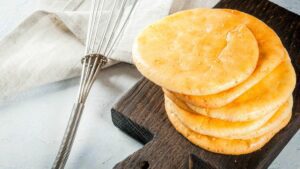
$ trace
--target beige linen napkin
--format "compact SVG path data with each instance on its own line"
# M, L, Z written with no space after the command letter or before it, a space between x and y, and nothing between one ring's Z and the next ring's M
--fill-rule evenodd
M44 11L36 11L26 19L14 30L10 34L0 41L0 98L4 98L23 90L52 82L74 77L80 75L81 65L80 60L83 55L85 38L87 30L88 12L83 9L89 7L90 1L86 0L72 0L68 1L59 0L55 1L46 1L41 8L52 12ZM130 56L131 46L135 36L141 29L150 23L168 14L172 4L172 0L138 0L140 1L126 29L117 49L111 58L118 61L130 62ZM115 61L110 61L110 66Z

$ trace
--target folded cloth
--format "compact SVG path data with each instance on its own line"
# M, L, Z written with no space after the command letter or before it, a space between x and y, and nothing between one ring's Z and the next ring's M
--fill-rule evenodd
M15 29L10 34L0 41L0 100L6 97L29 88L53 82L78 76L80 75L81 65L80 60L84 53L84 46L87 29L87 25L91 0L39 0L41 10L35 12L27 18ZM147 25L169 14L184 9L199 7L213 7L219 0L139 0L138 5L126 28L117 48L111 57L108 66L113 64L119 61L131 63L131 50L134 39L138 33ZM272 0L280 3L282 0Z
M74 77L80 75L81 65L80 61L84 54L84 46L88 23L89 12L83 9L89 7L90 0L69 0L64 3L61 1L47 1L41 9L51 10L51 12L47 11L37 11L24 20L14 31L0 41L0 97L3 98L9 96L25 89L30 88L52 82ZM130 62L130 56L131 46L138 31L150 23L168 14L170 10L173 0L138 0L140 1L132 17L116 50L111 58L118 61ZM110 61L108 65L112 65L116 61Z

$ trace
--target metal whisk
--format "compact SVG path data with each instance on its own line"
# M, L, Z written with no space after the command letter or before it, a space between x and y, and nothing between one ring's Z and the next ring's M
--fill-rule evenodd
M85 52L85 55L82 59L83 66L81 75L79 93L76 101L73 107L71 115L59 151L53 164L52 169L63 169L65 165L72 147L76 133L84 107L87 98L98 72L107 62L107 57L111 56L112 53L120 38L127 23L137 4L138 0L92 0L92 10L90 14L88 31L87 36Z

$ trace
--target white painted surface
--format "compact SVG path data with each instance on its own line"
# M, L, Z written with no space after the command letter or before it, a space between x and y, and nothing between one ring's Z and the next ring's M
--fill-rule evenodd
M74 99L77 93L79 79L77 78L45 86L22 94L22 96L17 96L13 102L2 103L0 107L0 169L49 169L54 159L61 141L70 113ZM87 103L73 148L70 158L67 164L66 168L71 169L108 169L135 151L143 146L138 143L112 125L110 110L115 100L131 87L137 80L140 76L136 70L132 65L120 64L107 69L100 73L98 78L94 85Z
M0 169L48 169L50 168L56 154L68 120L73 101L76 95L78 86L78 79L71 79L31 90L14 97L0 104ZM129 137L113 126L110 115L110 109L114 102L141 77L134 67L126 64L121 64L105 70L105 71L98 76L87 103L70 158L66 167L70 169L105 169L110 168L116 163L143 146ZM36 3L32 0L0 0L0 38L10 31L36 8ZM269 169L300 169L300 133L298 132L282 152L271 165ZM295 6L289 5L295 10Z

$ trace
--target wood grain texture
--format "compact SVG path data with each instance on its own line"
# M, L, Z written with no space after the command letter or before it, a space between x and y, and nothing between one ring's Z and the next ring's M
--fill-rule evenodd
M112 115L113 123L122 130L134 138L145 144L145 146L115 166L116 169L145 169L149 168L156 169L201 169L258 169L267 168L272 161L280 152L300 127L300 49L300 16L292 13L266 0L223 0L215 6L218 8L227 8L236 9L246 12L255 16L262 20L275 30L281 38L290 55L297 74L297 84L294 93L294 99L293 116L291 122L266 145L260 150L250 154L237 156L223 155L209 152L195 146L188 141L175 130L169 122L165 113L163 101L163 94L160 88L146 79L141 80L126 94L122 97L112 110Z

